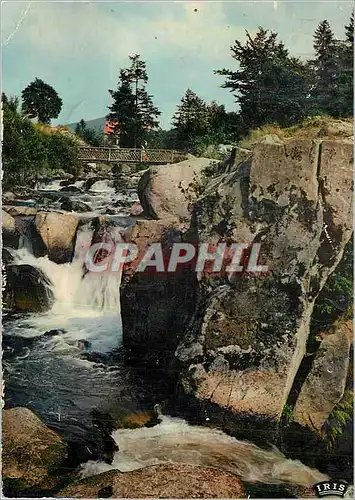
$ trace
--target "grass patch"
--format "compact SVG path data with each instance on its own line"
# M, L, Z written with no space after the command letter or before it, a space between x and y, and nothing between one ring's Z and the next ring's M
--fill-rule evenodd
M337 440L343 433L347 424L352 419L354 412L354 393L352 389L347 389L344 394L341 400L336 404L328 418L323 427L323 438L326 443L328 448L332 448Z
M319 133L323 128L332 123L346 122L352 124L353 122L353 118L346 118L338 119L328 116L317 116L313 117L306 118L302 123L286 128L282 128L276 124L269 124L254 130L245 138L238 143L238 146L244 148L248 149L256 142L266 135L276 135L282 140L286 140L292 138L315 138L319 137ZM333 137L337 137L336 133Z

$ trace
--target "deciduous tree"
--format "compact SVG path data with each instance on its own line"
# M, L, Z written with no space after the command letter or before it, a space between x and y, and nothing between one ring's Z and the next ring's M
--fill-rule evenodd
M53 87L52 87L40 79L37 78L27 86L22 92L22 111L30 118L37 118L38 121L49 125L51 118L57 118L62 108L62 101Z

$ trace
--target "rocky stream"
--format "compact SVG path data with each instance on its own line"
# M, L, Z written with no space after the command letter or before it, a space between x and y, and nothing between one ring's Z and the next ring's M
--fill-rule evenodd
M311 362L306 364L310 322L316 297L343 256L344 248L352 236L352 140L349 133L319 130L316 134L283 140L272 135L260 139L250 151L235 150L232 161L217 162L193 157L178 164L151 168L142 174L137 188L118 188L111 179L49 180L33 188L3 195L3 364L5 388L3 419L3 475L7 496L217 498L289 498L314 497L313 484L331 477L352 481L351 428L337 448L328 451L321 436L331 411L343 397L352 375L352 322L341 318L319 341ZM113 243L132 242L140 249L159 242L168 253L174 243L260 243L262 260L271 271L260 277L245 273L229 276L207 272L198 276L188 263L177 273L140 273L130 266L117 273L89 273L85 256L92 245L99 242ZM285 410L292 401L292 420L285 422Z

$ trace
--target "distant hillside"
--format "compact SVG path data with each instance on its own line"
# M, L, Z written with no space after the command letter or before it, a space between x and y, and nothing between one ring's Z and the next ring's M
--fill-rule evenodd
M87 127L88 128L93 129L99 132L104 132L104 126L106 118L102 117L103 118L99 118L91 120L86 121ZM78 122L77 122L66 125L72 130L75 131L75 128Z

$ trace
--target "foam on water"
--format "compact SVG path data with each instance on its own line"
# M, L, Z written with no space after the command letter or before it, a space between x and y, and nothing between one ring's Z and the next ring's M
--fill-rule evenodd
M245 481L254 483L259 482L267 484L291 484L309 486L328 478L317 470L308 467L296 460L287 459L284 455L275 448L268 450L264 450L253 444L245 441L239 441L217 429L190 425L182 419L167 417L163 417L160 424L152 428L122 429L114 431L112 435L120 450L115 453L112 464L101 462L90 461L82 465L82 476L88 476L115 469L125 472L163 463L181 463L221 469L235 474Z
M83 339L89 340L96 351L106 352L118 346L121 340L120 299L119 291L121 279L121 274L117 272L101 274L95 273L86 273L83 266L87 250L90 248L93 232L89 224L81 227L78 232L74 257L72 262L63 264L57 264L46 257L37 258L25 247L15 252L15 263L32 265L42 270L49 278L53 284L53 289L55 300L53 307L48 313L32 315L26 320L26 327L23 329L23 321L14 321L12 327L12 333L23 336L32 336L41 335L46 330L60 328L67 330L64 339L69 337L71 341ZM111 238L116 241L120 236L119 230L111 227Z

